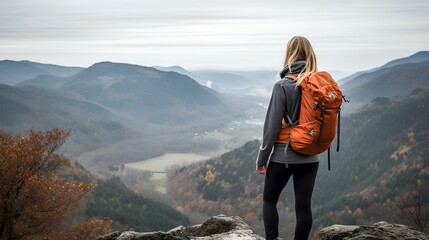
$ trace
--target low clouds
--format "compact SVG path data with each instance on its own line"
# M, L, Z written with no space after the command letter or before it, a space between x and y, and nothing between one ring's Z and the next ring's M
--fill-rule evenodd
M347 1L302 1L298 2L242 0L231 1L223 0L215 1L187 0L139 1L135 0L117 1L109 0L77 1L31 0L2 0L0 4L0 59L26 59L60 64L86 66L98 61L106 60L135 63L145 65L180 65L190 69L205 68L252 69L279 69L286 41L293 35L304 35L308 37L316 49L321 67L329 70L356 71L380 65L393 58L406 56L420 50L427 50L429 39L429 18L426 13L429 9L429 1L383 0L351 2Z

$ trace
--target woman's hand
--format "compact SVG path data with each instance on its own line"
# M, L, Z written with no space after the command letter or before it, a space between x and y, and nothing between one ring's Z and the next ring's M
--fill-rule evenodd
M265 175L266 171L266 165L260 165L256 164L256 170L259 174L264 175Z

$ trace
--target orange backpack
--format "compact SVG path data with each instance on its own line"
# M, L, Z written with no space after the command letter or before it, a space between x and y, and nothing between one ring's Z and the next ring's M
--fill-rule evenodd
M289 144L295 151L305 155L314 155L319 154L329 149L336 133L338 121L337 151L339 151L339 139L340 109L343 97L342 92L337 84L328 72L315 72L301 82L301 99L299 119L298 125L290 126L285 122L285 118L282 119L283 126L278 134L277 143ZM328 167L330 170L330 157L328 152ZM296 76L292 75L286 77L296 80Z

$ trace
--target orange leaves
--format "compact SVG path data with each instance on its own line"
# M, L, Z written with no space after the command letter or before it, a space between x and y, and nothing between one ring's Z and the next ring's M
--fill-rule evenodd
M211 170L211 169L207 171L204 179L206 179L204 180L208 182L206 183L210 183L214 181L216 177L216 176Z
M65 141L69 134L59 129L53 129L55 130L44 132L37 132L30 130L28 136L24 137L20 135L13 136L2 131L0 131L0 142L2 143L0 149L0 171L5 174L3 181L4 180L18 181L17 177L22 180L31 178L32 176L41 175L45 176L53 174L53 172L61 166L65 164L68 160L58 154L54 153Z
M89 191L94 188L94 184L67 180L56 175L61 167L69 165L69 160L56 152L67 139L70 133L59 129L54 129L50 131L40 132L30 130L27 136L13 135L0 130L0 210L0 239L34 239L46 237L59 226L60 221L64 220L71 211L75 209L81 198Z
M398 160L399 157L402 156L411 151L411 147L406 145L403 145L401 146L391 154L390 158L394 160Z
M81 223L74 227L73 228L70 232L66 234L62 234L62 236L58 239L71 240L93 239L99 236L107 233L110 232L110 226L112 222L112 220L106 219L90 219L86 221Z

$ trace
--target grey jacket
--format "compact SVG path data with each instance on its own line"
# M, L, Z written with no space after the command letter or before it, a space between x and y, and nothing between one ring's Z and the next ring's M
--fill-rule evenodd
M280 74L281 80L275 83L273 89L264 124L262 141L256 161L259 166L266 165L269 161L288 164L297 164L317 162L320 160L318 155L309 156L298 153L289 146L285 144L276 144L277 137L282 125L283 116L289 125L298 125L301 93L301 89L299 87L295 87L294 81L285 76L292 74L297 75L301 72L305 65L305 61L296 61L290 68L286 67Z

